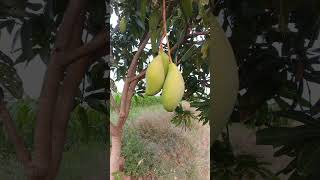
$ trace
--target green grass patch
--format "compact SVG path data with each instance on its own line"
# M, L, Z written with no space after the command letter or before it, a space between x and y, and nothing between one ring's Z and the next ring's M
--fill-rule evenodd
M134 95L132 98L132 100L131 105L135 107L138 106L142 107L154 105L160 104L160 96L142 96ZM115 101L118 104L120 104L121 98L121 94L118 93L114 95Z

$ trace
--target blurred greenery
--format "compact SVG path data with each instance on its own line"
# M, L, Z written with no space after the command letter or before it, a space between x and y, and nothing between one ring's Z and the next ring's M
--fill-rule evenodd
M85 106L77 105L71 114L71 118L68 125L68 131L65 146L65 150L69 150L72 146L80 144L86 144L93 141L103 144L107 144L106 118L104 114L93 109L89 107ZM35 119L37 110L37 101L33 99L22 99L17 101L9 103L9 110L16 125L19 132L25 140L26 144L29 149L32 149ZM5 132L1 123L0 128L0 154L10 154L14 153L14 149L13 145L9 142Z

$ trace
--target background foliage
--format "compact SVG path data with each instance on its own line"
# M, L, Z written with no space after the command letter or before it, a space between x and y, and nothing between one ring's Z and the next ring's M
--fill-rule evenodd
M102 144L107 143L107 135L105 125L105 115L89 107L84 107L80 105L73 110L70 121L68 125L68 134L65 146L65 151L67 151L72 147L83 144L87 144L92 142L96 142ZM33 141L33 134L35 126L35 120L37 109L37 101L32 99L27 99L25 100L20 100L16 102L10 104L9 108L10 112L13 116L12 117L16 124L19 133L24 137L26 144L29 149L32 149ZM4 128L0 123L0 146L1 150L0 151L2 155L6 154L11 156L15 151L13 145L9 141L3 128ZM12 157L10 156L3 156L6 157Z
M183 12L179 1L167 1L168 9L168 25L169 41L171 47L184 37L185 30L191 29L190 33L206 32L205 19L202 15L204 11L209 11L219 17L220 22L228 37L234 50L239 68L240 86L238 101L231 118L231 122L240 122L261 129L257 131L257 144L272 145L281 149L276 151L275 156L287 155L293 157L293 161L283 170L279 170L278 174L285 173L291 173L290 179L317 179L319 173L316 169L320 157L318 154L319 120L316 116L319 112L319 101L311 98L311 94L316 92L310 87L320 83L319 78L319 50L317 42L320 28L319 17L320 10L319 1L314 0L308 1L297 0L291 1L283 0L259 1L243 0L239 1L229 0L217 0L213 1L193 1L192 16L188 16ZM146 31L151 33L151 47L145 51L138 65L138 72L142 71L150 61L150 56L157 53L158 41L161 31L161 23L153 23L160 21L159 13L160 2L152 3L148 1L115 1L112 6L119 19L125 18L127 22L127 30L124 34L117 31L117 27L113 29L113 55L115 63L112 69L116 75L116 80L124 79L127 67L135 51L140 39ZM186 38L183 43L173 55L173 59L180 64L186 84L185 100L191 101L193 105L202 110L202 119L205 123L209 120L206 113L209 105L208 101L209 97L202 91L210 84L208 80L209 74L207 61L201 58L201 46L205 41L190 35L194 38ZM137 93L142 94L144 90L144 82L138 84ZM301 123L293 128L290 122ZM216 149L216 143L212 149Z
M293 161L284 169L279 169L278 175L292 173L289 179L319 179L319 173L316 169L320 157L317 153L319 130L319 120L315 115L319 113L319 104L317 99L311 99L311 93L316 93L314 89L310 89L311 85L319 84L318 76L319 50L317 41L320 29L319 22L319 1L288 1L284 0L276 1L252 1L248 0L234 1L221 0L216 2L211 11L222 19L222 26L225 30L229 29L231 33L229 39L235 52L240 70L240 91L245 93L239 94L237 106L234 111L232 118L233 122L251 123L263 130L257 131L257 144L272 145L278 150L273 154L277 157L284 155L292 157ZM296 127L289 126L285 123L276 123L284 120L295 121L301 124Z

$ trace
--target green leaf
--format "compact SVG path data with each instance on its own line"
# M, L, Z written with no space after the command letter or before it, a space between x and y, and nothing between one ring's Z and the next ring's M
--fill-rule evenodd
M146 13L147 6L148 4L147 5L148 1L146 0L141 0L140 3L140 16L143 23L145 21Z
M310 100L307 100L303 97L302 96L298 98L298 101L301 106L307 107L311 107L312 106L310 102L308 101Z
M11 26L15 24L15 21L11 19L9 20L8 20L0 22L0 29L5 28L3 27Z
M11 46L11 51L16 51L14 49L18 38L21 37L21 29L22 28L18 29L14 35Z
M104 92L97 92L99 93L94 93L89 95L85 97L85 99L96 98L94 99L105 100L107 99L107 94Z
M31 21L24 21L24 22L21 28L21 37L22 53L18 58L15 63L16 64L27 61L28 63L35 55L33 52L33 46L31 38L32 36L32 26L30 22Z
M316 75L314 75L311 73L304 73L304 78L309 81L314 82L318 84L320 83L320 77Z
M7 27L7 31L11 34L13 30L14 26L15 28L15 23L9 23L8 25L7 23L6 29Z
M42 9L43 5L42 7L42 4L30 3L29 1L27 4L27 8L29 8L34 11L40 11L38 10Z
M307 177L299 175L300 174L296 171L293 173L292 173L288 180L307 180Z
M82 106L78 106L77 113L78 113L78 117L80 121L81 125L81 129L83 129L83 137L82 137L88 144L89 136L89 126L88 117L86 111Z
M151 34L151 42L152 50L153 54L156 54L158 51L158 44L157 40L159 39L160 35L159 35L160 33L158 27L160 19L160 11L157 9L153 9L151 15L149 19L149 30Z
M285 127L275 127L263 129L256 132L256 136L257 136L256 140L256 144L259 145L272 145L276 146L285 145L290 145L293 143L301 142L305 139L310 138L320 137L320 132L319 128L315 127L305 126L299 126L297 127L291 127L293 128Z
M274 98L274 99L278 105L279 105L282 110L286 110L290 108L290 105L280 97L278 96Z
M145 23L138 18L135 18L135 20L138 26L143 30L145 30Z
M50 54L50 50L48 48L44 47L40 49L39 53L40 57L44 64L48 65L49 63Z
M23 94L23 86L22 81L17 73L15 69L10 62L12 62L13 61L8 59L11 59L3 53L1 51L0 58L0 83L10 92L12 96L19 99L22 98Z
M190 59L195 53L197 49L198 48L194 45L192 45L181 58L180 61L183 62L189 60L190 60Z
M150 30L151 34L150 36L152 49L152 52L154 55L158 53L159 49L159 43L161 43L157 41L160 39L159 33L160 34L158 29L156 30Z
M209 1L210 0L199 0L199 4L201 4L203 6L208 5ZM214 5L214 2L213 3Z
M8 65L9 66L13 66L14 64L13 65L13 60L11 58L1 51L0 52L0 61Z
M193 12L193 8L192 6L193 0L180 0L180 5L183 13L186 19L188 19L192 17Z
M125 18L126 17L122 17L120 21L119 28L120 32L123 33L126 31L127 22Z
M319 165L320 161L320 155L319 157L320 151L320 144L318 143L307 143L302 149L298 155L297 164L297 171L300 175L307 176L318 170Z
M293 147L289 146L284 146L278 150L274 153L274 157L279 157L280 156L289 154L291 151L292 153Z
M104 103L101 101L97 99L93 98L86 98L85 100L91 108L98 111L98 112L107 113L105 114L109 113L109 111L106 103Z
M320 127L320 121L300 111L289 110L287 111L282 111L274 113L276 114L283 117L295 120L303 123L307 125L311 125L316 127Z

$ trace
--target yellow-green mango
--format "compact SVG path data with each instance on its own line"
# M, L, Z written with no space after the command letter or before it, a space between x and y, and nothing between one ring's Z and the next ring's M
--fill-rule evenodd
M210 26L210 34L208 56L208 60L211 70L210 69L211 80L210 84L213 84L213 88L211 88L212 93L210 95L212 101L210 111L210 142L213 143L219 136L229 120L235 106L239 89L239 81L238 68L235 56L231 45L223 29L219 23L217 17L210 14L209 18Z
M127 23L125 18L123 18L125 17L121 18L120 22L119 27L120 32L123 33L126 31L126 27Z
M152 96L160 92L165 80L165 72L163 64L162 56L158 55L151 61L146 71L146 95L151 96Z
M163 63L164 68L165 76L167 75L169 62L169 57L165 52L161 51L159 53L160 57L161 56Z
M166 111L171 112L175 110L179 103L182 99L184 93L185 87L184 79L183 78L181 73L178 68L174 63L170 63L168 69L168 71L163 87L161 99L161 103Z

